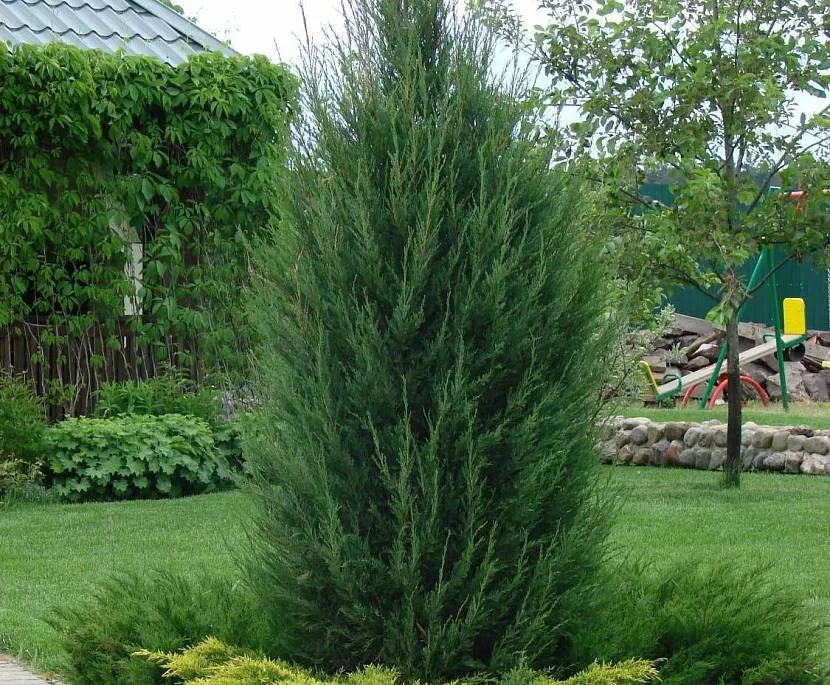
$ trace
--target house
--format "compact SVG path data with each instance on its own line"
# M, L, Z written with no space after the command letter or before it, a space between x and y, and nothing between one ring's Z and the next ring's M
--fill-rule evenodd
M274 186L283 166L287 129L297 89L296 78L264 57L243 57L160 0L0 0L0 71L0 370L26 374L53 405L52 416L88 413L100 383L151 377L163 362L186 367L199 379L205 365L245 363L245 331L238 295L246 277L245 240L274 219Z
M111 53L122 49L126 54L151 56L174 66L182 63L191 55L207 51L217 51L230 56L237 53L216 38L158 0L0 0L0 41L12 45L24 44L41 45L58 42L89 49L100 49Z

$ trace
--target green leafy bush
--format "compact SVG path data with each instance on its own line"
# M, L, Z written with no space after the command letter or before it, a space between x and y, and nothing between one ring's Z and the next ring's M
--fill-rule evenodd
M26 500L39 499L43 494L43 489L40 484L43 478L40 461L27 462L14 458L0 460L0 501L7 502L22 499Z
M49 428L45 438L50 482L55 492L71 501L78 501L180 496L199 493L232 484L232 472L226 459L216 451L209 425L200 419L173 414L160 416L131 416L108 419L84 418L66 420Z
M212 388L199 387L181 371L174 367L166 367L161 374L140 382L130 381L114 383L103 383L98 391L95 414L99 417L109 417L135 414L142 415L180 414L197 417L211 424L216 421L220 408L217 394Z
M241 433L237 424L238 418L226 420L219 418L221 408L217 392L212 388L198 386L180 370L174 367L166 367L160 375L138 382L102 383L97 396L96 415L102 417L137 415L155 415L178 414L200 418L210 424L217 450L233 468L242 468L243 460Z
M269 654L334 672L376 662L397 668L407 679L446 680L478 671L505 672L524 656L533 669L560 665L568 622L596 568L609 518L596 484L598 460L592 435L608 349L613 347L599 229L587 219L584 190L570 177L550 169L550 150L537 143L516 83L497 85L491 80L492 38L468 16L457 16L450 0L355 0L346 4L351 35L330 51L313 54L304 77L310 128L298 132L279 230L253 250L256 276L250 315L260 327L259 432L247 454L259 511L247 566L249 582L271 617L275 641Z
M43 407L33 388L23 378L0 372L0 462L12 458L29 463L34 463L43 456L43 447L42 440L45 427L45 415Z
M217 452L226 459L231 468L238 471L244 471L246 467L244 457L244 449L242 433L240 429L240 421L245 421L241 416L232 420L218 421L212 425L213 438Z
M161 651L174 651L193 645L210 635L246 648L260 648L264 643L265 624L249 593L241 586L224 579L209 577L188 578L181 575L156 570L146 574L116 576L96 587L85 602L56 610L49 622L60 634L67 657L68 671L64 674L72 685L152 685L162 682L162 668L144 659L133 657L134 652L143 648Z
M354 673L329 680L320 680L303 670L282 662L270 660L252 650L230 646L212 637L179 653L142 650L135 655L164 668L166 678L178 682L205 685L264 685L280 683L286 685L403 685L404 681L395 670L379 667L365 667ZM635 685L659 680L655 667L650 662L639 660L629 660L616 665L593 664L586 670L567 680L560 681L526 669L510 673L499 681L499 685ZM465 685L463 680L456 685Z
M580 653L575 660L584 662L596 658L612 661L630 653L661 661L661 679L667 685L802 685L824 683L827 675L816 654L821 631L800 600L766 569L748 568L739 564L719 563L711 566L684 562L656 576L640 567L626 564L609 573L598 586L599 598L596 610L573 637Z
M55 328L74 332L50 343L66 354L73 345L120 349L122 335L113 323L124 314L124 297L136 294L149 317L131 317L130 325L141 345L150 347L158 358L193 365L195 348L208 369L244 373L250 330L238 305L239 288L249 276L245 241L277 218L275 202L284 172L286 125L295 110L297 80L286 68L264 57L225 56L217 52L194 55L174 68L150 57L115 54L53 42L48 45L16 45L0 49L0 244L3 248L0 272L0 326L47 314ZM92 353L90 365L78 364L72 383L90 389L113 372ZM125 274L130 242L143 242L142 289L137 293ZM117 225L137 227L140 232L112 230ZM93 311L100 326L90 326Z

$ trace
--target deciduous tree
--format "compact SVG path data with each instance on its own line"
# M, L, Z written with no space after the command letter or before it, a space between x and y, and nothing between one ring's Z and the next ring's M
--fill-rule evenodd
M763 282L750 289L741 266L757 256L762 245L780 241L787 248L783 261L824 252L828 237L824 211L830 119L828 107L815 106L813 98L823 98L830 83L830 55L827 34L830 24L829 0L601 0L542 0L539 4L550 12L550 26L539 27L530 48L554 81L548 102L566 114L576 108L577 118L559 139L563 161L587 155L600 159L595 176L627 211L627 230L619 231L617 248L628 256L629 273L656 283L687 283L717 298L710 317L726 325L729 411L726 482L737 486L740 468L741 396L738 351L738 310ZM675 202L664 207L639 194L646 174L669 168ZM515 23L508 3L490 0L479 4L515 37ZM771 186L782 181L786 188L806 190L807 200L799 204L770 201Z

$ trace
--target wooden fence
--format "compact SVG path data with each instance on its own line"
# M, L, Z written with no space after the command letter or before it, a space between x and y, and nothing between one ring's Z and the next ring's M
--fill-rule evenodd
M39 395L46 399L48 417L52 420L89 414L93 410L97 391L102 383L131 380L139 381L157 375L165 360L186 369L198 381L203 380L196 341L169 335L164 342L148 344L139 342L139 336L130 328L129 319L94 325L81 333L68 335L64 326L39 320L31 320L0 328L0 371L24 375L35 387Z

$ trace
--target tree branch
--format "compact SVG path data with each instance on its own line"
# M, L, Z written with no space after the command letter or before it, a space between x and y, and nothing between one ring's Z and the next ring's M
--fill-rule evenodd
M798 134L794 136L784 150L776 163L772 165L766 179L759 189L745 213L748 215L752 212L760 201L766 194L773 178L778 173L786 166L786 163L794 153L800 141L809 130L805 127L800 127ZM801 154L824 142L830 141L830 133L827 136L816 142L800 150ZM823 116L830 113L830 104L819 111L815 116Z
M665 271L679 283L692 287L707 298L715 302L719 301L718 297L707 290L699 283L686 274L673 267L667 267Z
M656 22L652 20L651 25L658 29L665 40L671 47L673 51L690 70L693 70L694 68L686 56L681 53L678 48L676 42L670 39L666 31Z
M746 297L749 298L769 281L771 277L779 271L785 265L795 259L795 254L791 254L784 258L770 271L754 286L746 291Z

